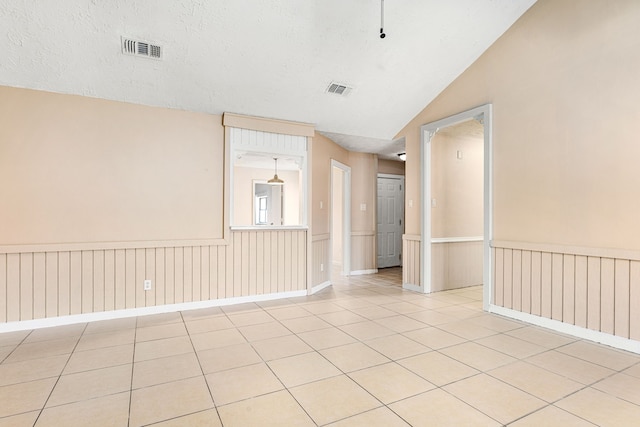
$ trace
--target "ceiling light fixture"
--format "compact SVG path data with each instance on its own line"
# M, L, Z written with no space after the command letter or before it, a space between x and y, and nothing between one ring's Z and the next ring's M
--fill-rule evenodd
M381 21L380 34L380 38L382 39L386 37L386 35L384 32L384 0L381 0Z
M274 158L275 164L275 170L274 177L267 181L270 184L284 184L284 181L278 177L277 172L277 164L278 158Z
M397 154L400 159L400 160L405 161L406 161L406 153L404 152L402 153Z

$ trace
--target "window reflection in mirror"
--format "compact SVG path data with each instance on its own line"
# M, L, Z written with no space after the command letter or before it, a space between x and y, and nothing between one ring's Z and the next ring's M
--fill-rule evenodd
M233 226L294 226L302 224L302 196L300 191L302 184L301 157L292 156L244 152L236 156L233 168ZM284 182L280 184L272 184L267 182L275 176L275 164L274 157L278 157L277 170L277 175Z
M284 225L283 211L284 199L283 185L279 184L272 184L265 182L254 182L254 208L255 214L254 221L254 225Z

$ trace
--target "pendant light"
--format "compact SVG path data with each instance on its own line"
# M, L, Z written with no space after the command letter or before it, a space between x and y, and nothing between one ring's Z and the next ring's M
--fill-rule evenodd
M380 38L383 39L384 39L386 35L384 31L384 0L381 0L381 19L380 34Z
M284 181L278 177L277 172L277 162L278 158L274 158L275 164L275 172L273 178L272 177L269 181L268 179L268 183L273 184L284 184Z

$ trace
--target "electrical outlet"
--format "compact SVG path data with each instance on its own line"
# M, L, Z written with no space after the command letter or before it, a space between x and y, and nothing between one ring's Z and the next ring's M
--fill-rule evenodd
M152 288L152 281L148 279L146 280L144 280L144 290L147 291L151 290Z
M320 264L320 271L323 272L324 270L324 264Z

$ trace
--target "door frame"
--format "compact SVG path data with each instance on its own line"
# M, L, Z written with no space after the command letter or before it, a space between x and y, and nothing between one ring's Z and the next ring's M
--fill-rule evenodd
M492 177L493 173L492 150L492 104L486 104L421 126L420 131L422 153L421 154L421 177L422 199L421 232L421 255L420 265L421 285L411 289L425 293L431 293L431 287L432 226L431 203L432 198L431 183L431 140L440 129L473 119L483 121L484 129L483 205L484 216L483 233L483 309L488 311L493 295L493 284L491 242L493 235L493 210Z
M403 199L401 204L401 208L402 228L400 235L400 265L402 268L403 262L402 253L402 236L404 235L405 225L405 205L404 207L405 199L405 175L393 174L378 173L376 178L380 178L399 179L401 182ZM377 225L377 219L376 222L376 237L378 232ZM376 200L378 205L378 198L376 193ZM377 264L377 258L378 258L376 253L376 264ZM380 206L375 206L377 208ZM377 268L379 267L376 265ZM376 185L377 181L376 179ZM377 189L377 184L376 188Z
M341 169L344 174L342 191L343 195L343 219L342 217L343 232L342 241L343 251L342 274L349 277L351 270L351 167L331 158L330 189L330 198L331 202L330 207L331 210L329 226L330 233L329 252L329 263L330 269L329 276L331 282L333 279L333 270L332 266L333 258L333 222L334 220L332 211L333 209L333 202L335 195L333 193L333 168Z

